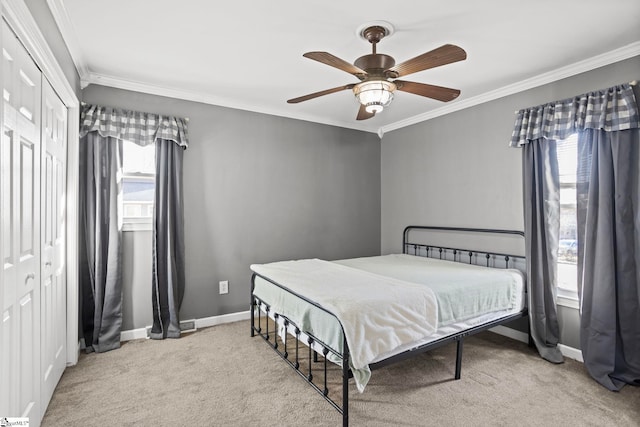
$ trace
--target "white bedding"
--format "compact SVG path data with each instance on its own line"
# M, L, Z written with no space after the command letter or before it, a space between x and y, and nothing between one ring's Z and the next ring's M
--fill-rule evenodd
M441 327L485 314L521 306L523 276L521 272L515 269L501 269L404 254L387 255L340 260L333 262L389 277L427 286L436 294L438 302L438 326Z
M417 284L379 275L362 270L318 259L309 259L250 266L253 271L276 282L317 303L335 315L342 325L350 352L351 367L361 373L354 376L358 388L361 392L371 376L367 366L379 355L433 334L437 328L437 307L436 296L430 288ZM282 293L269 301L273 311L287 316L296 323L306 324L305 317L313 308L307 304L292 306L286 302L286 294Z
M289 261L251 266L252 270L319 304L337 316L344 328L350 351L350 363L358 390L362 391L371 376L368 365L441 337L454 333L462 328L518 312L523 308L524 279L518 270L495 269L407 255L388 255L330 262L319 260ZM270 305L273 311L289 318L303 330L309 332L337 351L342 353L342 336L336 318L309 304L257 277L254 293Z

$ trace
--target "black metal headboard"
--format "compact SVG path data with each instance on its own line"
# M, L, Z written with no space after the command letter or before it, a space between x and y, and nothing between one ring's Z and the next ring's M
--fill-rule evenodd
M458 227L422 226L410 225L405 228L403 234L403 253L434 258L444 259L478 265L486 265L487 267L516 268L522 270L526 269L525 256L484 250L478 250L466 248L456 248L424 243L410 242L409 237L411 231L417 230L438 231L464 233L479 233L499 235L512 235L524 237L524 232L515 230L470 228Z

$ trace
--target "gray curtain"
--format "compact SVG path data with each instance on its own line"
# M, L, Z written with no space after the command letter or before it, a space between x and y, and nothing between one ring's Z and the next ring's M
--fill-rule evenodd
M169 140L159 139L156 143L156 173L155 204L153 220L153 285L152 292L153 314L153 324L150 337L154 339L173 338L180 337L179 311L184 294L185 282L183 191L182 176L182 161L184 148Z
M523 183L525 222L525 253L527 258L528 302L531 336L541 356L548 361L555 363L563 363L563 357L557 346L559 339L559 328L556 309L557 257L560 218L559 177L555 141L539 138L523 146Z
M580 226L578 267L581 273L581 346L585 365L591 376L601 384L611 390L619 390L626 384L640 385L640 155L640 130L636 129L614 132L592 129L579 133L578 186L578 222Z
M559 226L559 185L555 140L565 139L575 133L594 130L613 133L639 128L640 122L634 93L630 83L617 86L517 111L510 147L523 147L523 169L526 253L528 260L529 308L532 337L542 357L553 362L562 362L562 356L557 347L559 332L555 304L557 257ZM581 236L604 239L599 245L611 240L603 229L587 231L587 229L598 223L597 217L578 225L579 259L589 253L589 242L580 244ZM593 271L586 268L579 273L584 287L589 281L608 282L611 278L603 280L598 275L602 271L599 267ZM619 309L599 299L608 296L595 294L591 304L601 304L613 308L607 314L607 320L618 319L620 315L625 316ZM585 183L578 182L578 211L598 201L586 201L584 194ZM629 253L625 253L624 269L629 277L635 273L635 261L629 261ZM607 205L592 211L596 217L607 210ZM593 183L589 188L589 192L596 191ZM635 231L625 229L638 235L639 230L636 226ZM582 318L582 327L590 322ZM577 173L584 174L584 164ZM626 353L617 352L614 358L621 356ZM592 338L597 341L599 337L596 332ZM638 345L637 328L634 337ZM633 265L633 274L627 271ZM637 160L633 168L638 169ZM601 320L596 317L595 324ZM634 346L627 344L627 349ZM636 289L635 297L638 302ZM637 287L637 275L635 281Z
M122 166L122 142L115 138L102 136L95 132L89 132L80 139L80 182L82 233L80 242L84 250L81 259L82 274L81 293L81 324L87 352L105 352L119 347L122 316L121 243L121 228L118 222L118 200L121 190L118 180Z
M81 260L83 279L81 317L87 350L104 351L119 347L122 318L121 241L120 183L116 181L122 170L122 140L128 140L144 147L156 142L156 184L154 222L153 276L152 285L154 320L152 330L152 338L176 337L180 335L178 312L184 291L184 247L182 191L182 153L188 145L187 119L93 105L83 104L81 114L81 178L80 182L81 214L84 221L83 235L79 238L87 250Z

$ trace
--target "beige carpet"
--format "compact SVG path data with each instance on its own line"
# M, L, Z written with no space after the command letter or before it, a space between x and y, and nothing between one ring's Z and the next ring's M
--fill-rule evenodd
M249 322L245 321L200 330L176 340L155 341L143 340L124 343L121 349L102 354L82 355L77 366L67 369L59 384L43 420L43 426L262 426L341 425L341 416L314 391L259 337L249 338ZM466 339L461 381L454 381L455 343L413 359L375 371L364 393L360 395L352 385L350 392L350 423L355 426L640 426L640 387L627 386L619 393L610 392L590 379L582 364L571 360L561 365L553 365L541 359L524 344L488 332Z

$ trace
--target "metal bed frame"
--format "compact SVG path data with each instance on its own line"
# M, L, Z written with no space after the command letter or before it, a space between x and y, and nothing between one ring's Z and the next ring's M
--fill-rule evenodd
M343 426L348 426L349 416L349 402L348 389L349 379L353 376L349 366L349 350L341 322L334 314L313 301L266 277L253 273L251 281L251 338L257 333L314 389L342 415ZM342 353L332 348L308 332L301 329L291 320L279 313L272 313L269 304L254 295L256 276L267 281L336 318L342 329L343 345ZM514 267L517 260L525 260L524 256L477 250L464 249L409 242L409 235L412 230L515 235L524 238L524 232L512 230L429 226L412 226L405 227L403 234L403 254L437 258L478 265L483 257L487 267L496 267L496 263L503 263L505 269ZM456 342L455 380L461 379L461 372L463 341L467 337L489 329L528 316L525 297L525 308L520 312L467 329L408 350L383 360L369 365L371 371L418 355L452 342ZM342 403L340 404L330 396L327 380L328 354L338 358L341 365L342 377ZM314 384L313 371L313 363L323 363L322 368L324 375L323 385ZM295 348L287 342L289 334L295 338ZM304 349L299 347L301 342L308 348L307 355L302 355ZM287 332L282 334L279 344L277 327ZM274 329L269 331L269 318L274 324ZM263 329L262 313L266 315ZM323 361L319 361L318 354L323 355ZM305 371L303 363L308 367Z

